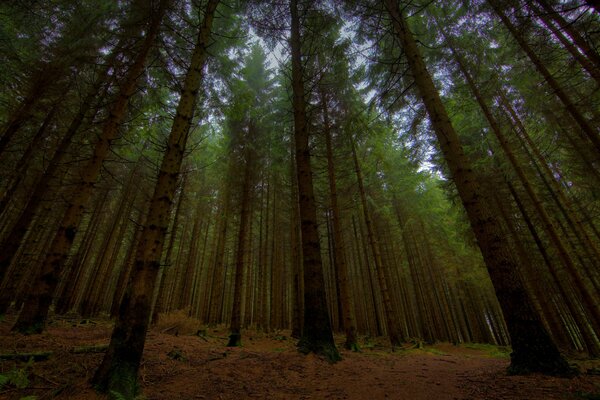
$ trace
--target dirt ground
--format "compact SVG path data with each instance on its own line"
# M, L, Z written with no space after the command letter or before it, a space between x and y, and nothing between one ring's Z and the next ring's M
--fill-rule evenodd
M149 333L140 374L141 399L233 399L356 399L456 400L543 399L600 399L600 376L587 373L573 379L561 379L536 375L514 377L505 374L508 363L508 351L490 346L437 344L432 347L391 352L383 339L364 341L360 353L341 351L343 361L332 365L313 355L304 356L296 351L295 342L286 331L267 334L249 331L243 332L243 348L226 348L226 328L210 328L200 332L201 336L186 334L164 325L155 328ZM13 318L0 322L0 354L40 351L53 351L47 360L38 362L0 361L0 376L20 376L21 390L11 381L0 388L0 399L21 399L29 395L37 399L102 399L86 383L101 361L102 353L73 354L74 347L107 344L112 327L106 322L73 319L55 321L45 334L27 337L9 332ZM583 370L598 366L587 362ZM340 345L344 338L338 337Z

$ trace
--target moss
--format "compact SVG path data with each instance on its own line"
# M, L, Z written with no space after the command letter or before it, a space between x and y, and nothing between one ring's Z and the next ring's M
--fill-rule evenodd
M108 385L109 398L115 400L134 400L139 391L139 388L137 380L137 368L127 362L114 366L114 367L110 374Z
M464 347L470 349L479 350L485 352L487 356L494 358L509 358L511 350L510 347L504 346L498 346L490 344L474 343L469 343L464 345Z
M360 348L357 342L346 342L344 343L344 347L347 351L348 350L355 352L360 352Z

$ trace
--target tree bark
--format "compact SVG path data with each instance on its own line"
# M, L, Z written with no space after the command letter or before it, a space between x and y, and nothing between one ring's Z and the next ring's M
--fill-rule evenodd
M544 78L554 93L559 99L568 112L595 147L596 151L600 152L600 136L597 129L593 127L576 106L554 77L546 67L541 59L536 54L510 20L496 0L488 0L488 4L492 7L503 23L526 54L534 65L537 70Z
M25 306L12 330L27 334L39 333L44 330L48 312L58 280L74 240L87 203L93 192L95 184L101 171L104 161L109 154L112 141L118 137L118 129L124 119L130 98L135 92L137 82L144 69L145 61L158 34L169 0L162 0L157 11L153 15L142 45L120 88L119 94L94 148L92 158L81 169L79 175L81 179L73 188L68 200L68 206L60 225L33 285L32 290L26 301Z
M238 234L235 272L234 293L232 315L230 323L230 331L228 347L237 347L241 345L242 305L242 298L244 274L247 267L246 260L248 228L250 220L250 206L252 193L253 163L255 156L252 151L252 141L255 137L255 128L251 121L248 130L248 136L244 142L244 175L242 189L239 230Z
M539 372L558 375L571 373L568 363L561 355L535 312L524 286L518 274L509 244L504 236L496 215L492 214L478 184L473 170L437 91L412 33L409 29L406 21L400 10L397 0L385 0L385 6L392 20L394 31L401 44L417 87L427 110L441 149L467 214L490 275L510 333L512 347L510 373Z
M333 235L334 265L338 277L337 282L339 286L342 320L343 318L343 326L346 336L344 347L349 350L358 351L358 345L356 335L356 325L352 316L353 304L349 289L348 276L348 269L345 252L345 245L341 227L341 219L338 202L337 185L333 153L330 122L328 112L327 99L325 94L322 90L321 95L321 103L324 121L324 130L326 145L327 164L330 198L330 205L332 213Z
M324 356L331 362L339 361L340 357L335 345L331 328L329 314L326 302L322 260L317 223L317 217L310 158L309 137L303 72L302 45L298 0L290 0L291 24L292 85L293 95L294 131L296 149L296 167L298 184L302 250L304 267L304 320L302 336L298 344L299 350L304 353L313 352Z
M207 58L213 20L219 0L209 0L204 11L204 17L200 28L188 71L187 71L180 98L151 201L146 221L136 253L136 258L130 284L123 299L108 350L92 381L99 390L118 393L127 399L134 399L137 389L137 375L144 347L146 334L150 320L152 297L160 264L162 250L169 223L169 215L176 190L182 162L196 105L200 85L204 75L203 69Z

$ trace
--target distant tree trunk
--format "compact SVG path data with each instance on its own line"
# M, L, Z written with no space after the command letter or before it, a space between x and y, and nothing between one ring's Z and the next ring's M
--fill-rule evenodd
M152 295L160 265L162 249L169 224L169 215L192 122L204 67L208 54L207 49L210 44L211 29L218 0L209 0L204 11L204 16L183 86L179 102L149 208L147 218L137 250L133 273L130 284L122 302L109 347L101 364L93 378L93 383L99 390L115 392L127 399L132 399L136 396L137 383L137 375L144 347L146 334L150 320Z
M383 264L379 246L372 223L371 214L369 209L361 170L354 144L352 142L352 148L354 165L363 212L366 227L369 246L372 252L375 270L378 280L382 296L388 334L392 348L402 345L402 338L397 325L398 314L392 301L388 288L388 284L390 280L390 275L387 269L387 266Z
M230 323L230 331L228 347L237 347L241 345L242 305L243 281L247 265L246 260L248 227L250 220L250 209L252 192L253 162L255 156L252 151L252 141L255 136L255 128L251 121L247 135L248 136L244 142L244 175L242 187L239 228L237 242L237 247L235 271L234 292L232 315Z
M136 255L136 250L141 238L146 219L146 215L143 214L143 211L139 211L137 214L138 223L136 223L128 248L125 258L117 279L117 285L112 300L110 310L110 314L113 318L118 315L121 303L127 289ZM142 201L142 208L147 209L147 201Z
M290 217L290 236L292 261L292 330L291 337L298 339L302 336L302 322L303 309L302 305L303 293L301 286L302 266L302 256L301 252L299 222L300 219L298 206L299 204L297 184L297 177L295 173L294 141L290 139L290 179L291 183L290 198L290 206L291 210Z
M119 94L111 110L110 116L105 123L102 131L94 147L92 158L81 168L79 175L81 179L74 187L68 198L68 208L64 215L47 255L42 264L23 309L13 329L22 333L39 333L44 330L48 312L52 299L53 294L63 267L76 235L78 226L82 218L86 204L93 192L94 186L102 169L103 163L110 152L111 142L118 137L118 129L125 116L130 97L134 94L137 82L144 69L145 61L158 34L169 0L162 0L157 11L153 15L142 45L120 88Z
M294 123L294 132L296 148L296 166L297 172L302 239L302 249L304 265L304 320L302 336L298 344L299 350L304 353L312 352L325 356L331 363L340 359L332 334L328 310L326 302L322 260L317 223L317 217L310 158L309 137L303 71L299 9L297 0L290 0L291 30L292 80Z
M428 112L441 149L461 198L488 269L509 330L513 351L511 355L510 373L521 373L535 371L550 374L571 374L570 366L561 355L535 312L521 280L517 273L517 268L512 256L510 247L503 234L497 218L487 206L469 161L465 155L457 134L452 125L418 48L417 43L400 10L397 0L385 0L385 6L392 20L395 33L401 44L416 84Z
M179 192L177 199L173 220L170 231L169 238L163 262L160 268L158 279L158 287L159 287L156 300L153 309L151 322L155 323L158 322L160 312L165 312L167 309L168 300L167 302L168 295L167 284L169 275L173 273L172 262L171 258L175 240L176 239L179 226L179 221L182 209L182 202L185 196L186 184L186 175L184 174L182 178Z
M335 271L337 272L341 304L341 312L343 320L343 326L346 335L345 348L350 350L357 351L358 347L356 336L356 325L352 315L353 305L349 290L348 275L348 267L346 261L345 248L341 226L339 206L338 203L337 186L333 154L331 133L326 96L322 91L321 99L324 121L324 131L325 135L329 186L330 196L330 205L332 212L333 236L335 258L334 256Z
M225 249L227 238L227 230L230 208L230 195L231 185L229 181L225 181L220 196L219 215L216 227L214 251L213 263L210 268L212 268L212 275L210 281L210 295L208 298L207 305L208 311L208 323L213 324L220 322L223 299L223 290L225 278L225 274L224 269ZM231 162L227 170L233 173L233 165Z

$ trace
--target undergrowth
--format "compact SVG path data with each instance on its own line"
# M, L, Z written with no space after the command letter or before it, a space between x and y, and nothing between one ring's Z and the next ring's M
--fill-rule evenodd
M490 357L497 358L510 358L511 349L506 346L498 346L490 344L474 343L467 343L463 345L465 348L477 350L484 352Z
M176 335L193 335L202 330L203 326L201 322L197 319L193 318L188 315L188 310L183 309L168 313L160 313L155 328L156 329L161 332Z

